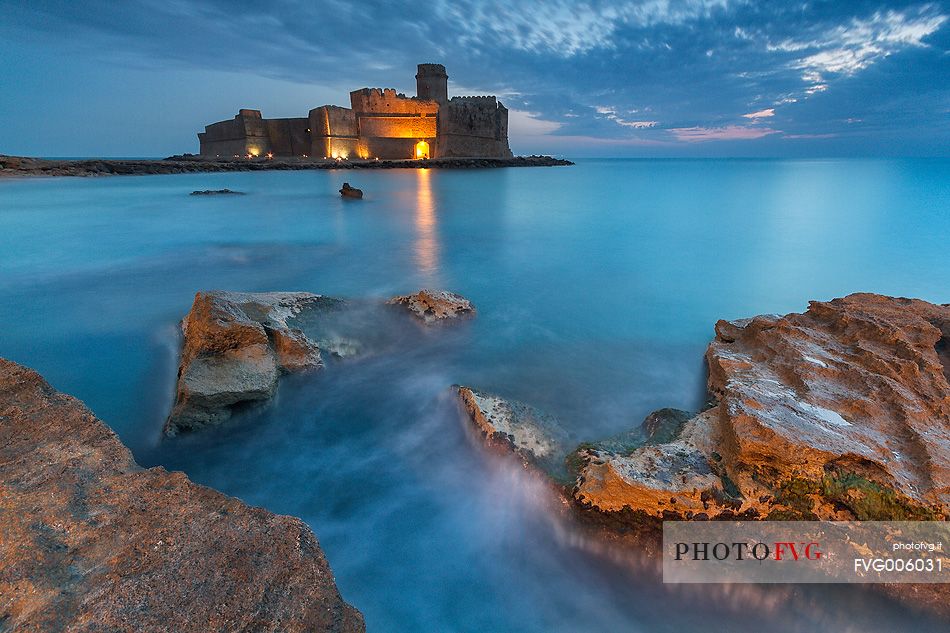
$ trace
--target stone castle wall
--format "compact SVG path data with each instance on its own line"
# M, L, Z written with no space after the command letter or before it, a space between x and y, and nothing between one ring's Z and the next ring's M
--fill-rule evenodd
M311 137L308 118L286 118L284 119L266 119L265 123L270 144L270 151L276 156L297 156L310 155L311 149Z
M317 157L346 158L358 156L358 146L359 132L355 113L352 109L327 105L311 110L309 114L309 125L311 132L311 143L310 156Z
M493 97L454 97L440 109L437 148L436 152L439 157L508 157L512 155L508 145L507 125L508 121L508 110Z
M507 139L508 110L493 97L455 97L447 100L445 68L438 64L420 64L417 76L417 91L432 98L408 97L392 89L364 88L350 93L351 108L326 105L311 110L308 118L264 119L258 110L243 110L232 120L211 124L199 136L201 154L209 156L259 155L328 157L349 159L356 158L408 159L416 157L416 146L421 140L428 143L430 157L511 157Z
M252 153L256 155L263 155L270 151L270 140L267 128L259 110L242 109L233 119L216 123L206 126L205 132L198 134L200 146L200 153L204 155L225 157L236 156L242 156Z

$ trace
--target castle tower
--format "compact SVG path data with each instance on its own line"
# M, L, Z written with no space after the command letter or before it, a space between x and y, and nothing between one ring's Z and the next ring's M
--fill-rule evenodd
M440 64L419 64L416 76L417 82L417 95L420 99L433 100L441 104L448 102L447 89L447 75L444 65Z

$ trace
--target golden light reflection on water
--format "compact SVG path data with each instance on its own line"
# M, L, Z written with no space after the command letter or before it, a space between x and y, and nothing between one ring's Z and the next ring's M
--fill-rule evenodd
M414 258L417 266L422 274L432 276L437 271L439 263L439 246L437 232L437 221L431 183L431 169L416 169L417 177L417 194L415 219L416 237L414 245Z

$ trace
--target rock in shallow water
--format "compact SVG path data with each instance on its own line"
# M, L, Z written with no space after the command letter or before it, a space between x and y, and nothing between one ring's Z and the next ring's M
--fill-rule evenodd
M243 192L236 191L228 189L220 189L218 190L198 190L194 191L189 195L196 196L202 196L225 195L244 195Z
M950 307L865 293L825 303L813 302L806 313L719 322L706 355L713 406L695 416L670 408L651 413L640 427L609 440L583 444L566 457L568 471L578 474L572 488L564 491L584 514L614 526L663 519L729 518L903 520L947 518L950 511ZM521 415L531 408L462 387L459 394L472 420L488 434L500 436L525 460L552 474L551 456L562 452L549 450L543 414Z
M184 474L139 467L112 431L76 399L57 392L33 371L0 358L0 591L0 628L21 631L93 630L206 632L211 631L310 631L350 633L365 631L361 614L341 599L331 571L312 531L298 519L276 515L191 482Z
M178 376L176 402L164 428L167 435L220 423L229 418L235 405L268 399L274 394L280 373L320 369L323 365L319 347L301 331L288 325L287 320L304 310L340 304L339 300L301 292L244 293L212 291L197 293L191 310L182 322L184 344Z
M605 513L625 508L654 517L732 516L740 515L787 519L940 519L950 514L950 355L950 307L870 294L858 294L826 303L812 302L807 313L760 317L736 322L720 321L706 355L709 371L709 390L719 403L688 421L676 441L626 452L589 450L584 453L574 499L584 507Z
M424 289L414 294L393 297L387 303L406 307L410 312L428 324L443 320L474 315L475 309L469 300L457 294L446 291L437 291Z
M565 473L564 460L568 452L567 435L556 419L528 405L467 387L456 386L457 393L470 419L490 444L496 444L514 452L527 464L538 467L556 479L562 479Z

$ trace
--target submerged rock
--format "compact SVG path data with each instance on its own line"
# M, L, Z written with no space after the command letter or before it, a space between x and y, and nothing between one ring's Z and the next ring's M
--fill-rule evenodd
M178 376L176 402L164 428L167 435L220 423L229 418L235 405L268 399L274 394L280 373L319 369L323 365L319 347L301 331L288 325L287 320L305 309L339 301L308 293L244 293L213 291L197 293L191 310L182 322L184 344Z
M428 324L447 319L451 319L474 315L475 309L469 300L457 294L446 291L438 291L423 289L416 293L393 297L387 303L393 305L403 306L416 316Z
M189 195L196 196L221 195L244 195L244 192L235 191L225 188L226 189L214 190L198 190L194 191Z
M557 419L523 403L506 399L464 386L456 386L457 393L471 421L490 444L500 446L517 454L525 464L535 466L557 479L562 479L565 473L564 459L567 454L567 434L560 425Z
M718 403L687 422L676 440L626 451L584 450L573 500L589 510L610 513L625 508L651 517L710 518L740 515L779 519L930 519L950 516L950 306L860 293L826 303L812 302L808 312L781 317L769 316L734 322L720 321L706 355L709 371L709 390Z
M361 614L341 599L330 568L312 531L300 519L276 515L192 482L183 474L139 467L114 433L75 398L57 392L33 371L0 358L0 511L3 535L0 539L0 628L21 631L87 630L204 632L209 631L310 631L350 633L365 631Z

